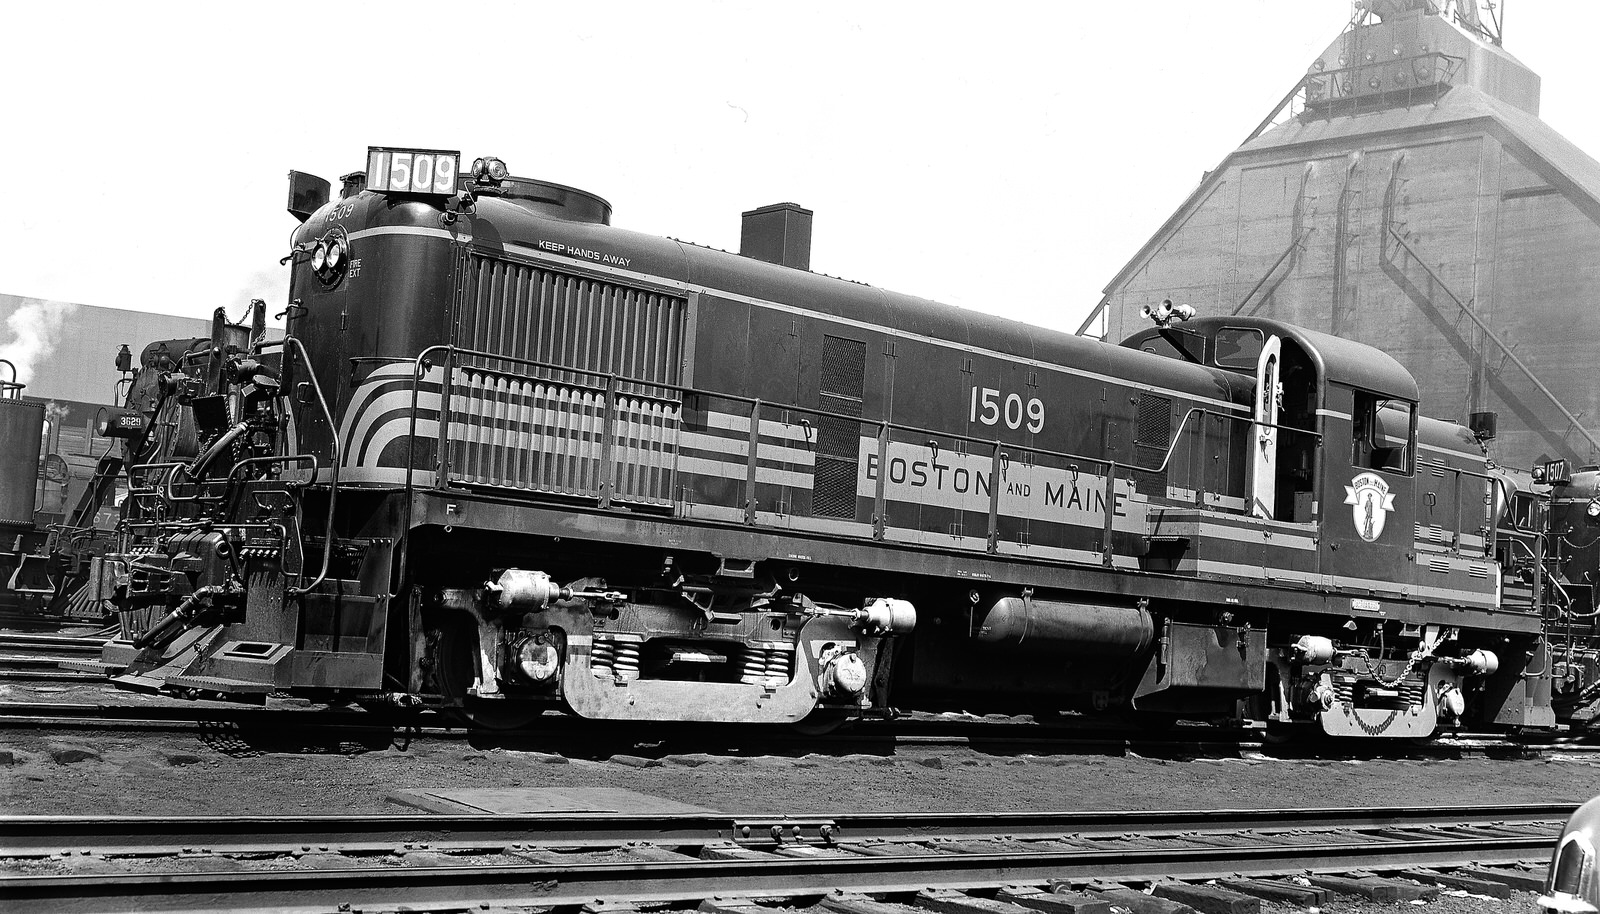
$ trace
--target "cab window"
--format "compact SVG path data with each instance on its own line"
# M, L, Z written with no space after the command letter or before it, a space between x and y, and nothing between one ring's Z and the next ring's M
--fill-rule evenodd
M1411 445L1414 428L1414 405L1406 401L1388 399L1364 392L1356 392L1353 418L1352 464L1357 467L1401 474L1409 476L1413 471L1414 449Z
M1179 360L1205 364L1205 338L1194 332L1178 328L1168 327L1160 330L1154 335L1142 341L1139 345L1143 351ZM1250 367L1254 368L1253 361Z
M1260 329L1225 327L1215 333L1214 354L1215 363L1218 367L1256 370L1264 343L1264 334Z

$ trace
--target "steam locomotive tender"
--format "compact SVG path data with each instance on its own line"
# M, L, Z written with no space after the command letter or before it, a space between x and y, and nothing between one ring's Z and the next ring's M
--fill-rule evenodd
M435 694L482 726L518 725L549 709L606 720L822 723L892 709L1199 715L1310 723L1341 736L1421 736L1449 726L1553 726L1544 624L1536 599L1502 593L1493 478L1478 441L1460 426L1419 418L1415 380L1381 351L1274 321L1152 312L1156 324L1119 346L1063 335L787 266L610 227L607 202L573 188L509 176L499 159L478 160L460 175L456 153L376 148L334 201L318 178L292 174L291 211L297 214L285 343L218 318L213 343L141 382L149 452L134 460L122 552L111 557L127 638L108 644L101 667L129 687L249 698L280 690L414 701ZM787 205L746 214L750 245L793 257L804 211Z

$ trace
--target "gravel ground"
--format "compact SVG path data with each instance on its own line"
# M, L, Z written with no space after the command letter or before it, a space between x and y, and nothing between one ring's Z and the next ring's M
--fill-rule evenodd
M963 748L907 748L892 756L862 755L746 758L692 754L653 759L622 755L596 761L501 748L476 749L467 743L438 741L345 755L260 752L225 734L213 739L181 734L84 736L16 729L0 735L0 806L14 814L121 814L376 813L393 810L388 795L400 788L617 787L730 813L756 812L1173 809L1504 803L1581 802L1600 792L1600 765L1585 758L1327 761L1288 761L1257 757L1176 761L1130 756L995 756Z
M1083 755L1003 756L963 748L929 747L902 749L893 755L809 755L797 758L674 755L656 760L624 755L596 761L447 740L340 754L261 751L230 734L70 734L15 728L0 734L0 809L9 814L146 815L384 813L399 809L389 797L399 789L613 787L730 813L797 813L895 811L1174 809L1562 802L1579 803L1600 792L1600 760L1572 754L1533 759L1287 761L1259 756L1181 760ZM1438 914L1534 911L1533 896L1525 893L1508 902L1447 893L1421 907ZM73 689L0 688L0 700L107 701L107 694ZM1326 910L1359 914L1414 905L1365 905L1341 899Z

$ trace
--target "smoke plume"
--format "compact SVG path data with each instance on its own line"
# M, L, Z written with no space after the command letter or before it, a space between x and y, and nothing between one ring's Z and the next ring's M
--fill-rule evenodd
M0 358L13 362L17 371L17 380L27 384L32 379L34 368L49 356L61 336L65 321L76 308L75 304L24 298L21 305L4 321L7 332L0 343ZM0 380L6 380L4 369L0 366Z

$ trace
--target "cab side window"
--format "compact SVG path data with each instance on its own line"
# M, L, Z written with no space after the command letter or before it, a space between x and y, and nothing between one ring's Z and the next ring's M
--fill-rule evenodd
M1352 466L1395 473L1410 476L1413 471L1414 449L1411 445L1414 426L1414 405L1406 401L1386 399L1366 392L1356 392L1353 417Z

